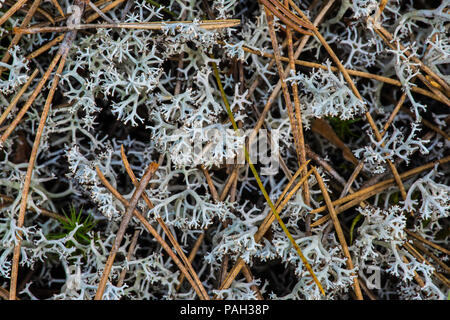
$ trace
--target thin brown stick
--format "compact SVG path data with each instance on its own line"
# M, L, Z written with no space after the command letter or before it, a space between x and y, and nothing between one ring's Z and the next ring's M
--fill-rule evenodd
M183 264L170 247L162 238L158 233L153 227L144 217L138 210L134 210L133 213L136 218L142 223L147 230L156 240L166 252L191 284L193 288L196 292L200 299L204 299L202 293L192 278L190 274ZM128 208L129 203L108 181L98 167L96 167L96 171L103 185L120 201Z
M335 230L342 248L344 256L347 258L346 262L348 270L353 270L354 266L352 260L345 237L341 226L333 205L331 201L330 197L323 181L320 175L315 167L313 167L314 174L321 190L327 207L335 228ZM358 300L363 300L363 298L357 275L353 279L353 285L356 296Z
M57 0L51 0L51 1L53 4L57 9L60 14L60 15L64 17L65 16L63 10Z
M297 124L295 120L294 113L290 96L287 85L285 81L284 72L283 67L280 60L280 55L277 38L275 33L273 17L272 13L266 9L266 15L267 21L269 28L269 33L271 40L277 68L279 77L281 82L281 86L285 104L288 112L288 115L291 127L291 131L293 136L296 148L297 156L299 162L301 158L300 153L300 145L298 136L298 132Z
M55 25L57 23L65 21L69 17L72 15L68 15L62 16L60 15L54 18L51 18L50 22L45 22L39 23L32 25L33 29L35 27L43 27L51 25ZM97 7L102 5L107 2L109 2L109 0L100 0L94 3ZM88 12L93 10L89 7L88 7L83 11ZM95 18L95 19L89 22L89 23L93 21L98 17ZM39 12L40 12L39 8L38 11Z
M332 177L343 186L345 186L346 182L344 178L324 159L319 155L312 151L308 144L307 146L306 144L306 152L308 156L318 164L324 168L331 176Z
M260 115L256 124L255 125L253 130L249 137L250 143L255 138L259 130L262 126L269 110L270 109L278 94L281 89L281 81L279 80L276 85L269 97L265 105L263 110ZM326 13L334 2L334 0L330 0L321 10L321 11L316 18L313 25L318 25L323 18ZM299 46L295 51L294 58L297 59L301 53L306 43L310 36L306 34L302 39ZM286 68L284 72L285 78L289 73L289 68ZM286 57L286 61L289 62L289 61Z
M301 25L309 29L312 27L296 16L292 14L293 13L288 10L284 12L283 12L276 10L283 6L278 7L274 6L270 1L266 0L260 0L260 1L264 6L266 8L274 15L278 17L282 22L296 31L302 34L307 35L312 35L312 33L303 29L298 26ZM288 12L288 17L283 14L287 12ZM298 20L294 22L293 20ZM290 17L289 15L290 12Z
M41 16L48 20L51 24L55 24L55 22L51 15L46 11L41 8L37 8L36 13ZM22 12L26 14L31 7L29 4L30 3L25 3L25 5L16 12ZM13 6L16 1L17 0L4 0L4 3L9 6Z
M211 194L214 200L218 201L219 200L219 196L217 190L214 185L212 181L211 175L210 175L208 170L202 165L200 165L200 168L204 175L206 179L208 185L210 189Z
M359 278L359 283L362 290L366 293L370 300L377 300L376 296L369 290L364 282L364 278L363 280L360 276Z
M5 110L0 117L0 125L4 122L9 114L17 104L20 99L25 92L27 90L31 83L37 75L39 71L37 68L36 68L27 81L18 92L11 101L7 108Z
M298 139L299 146L300 150L300 163L306 163L306 155L304 137L301 111L298 88L297 82L293 81L291 85L292 87L292 92L294 100L295 116L297 121ZM288 48L289 64L290 72L296 72L296 68L294 55L292 35L291 29L288 26L286 29L286 35L288 44ZM308 206L310 206L310 201L309 186L306 180L302 190L305 203ZM310 231L310 216L308 215L305 222L307 231L308 234ZM306 175L307 171L306 166L301 174ZM287 8L289 9L289 2L285 0Z
M450 106L450 100L439 90L434 86L420 73L418 73L417 76L426 86L448 106ZM374 29L375 31L393 51L397 49L394 44L392 35L386 30L380 26L376 26ZM403 51L407 57L410 57L412 61L419 64L423 71L427 68L420 60L414 57L409 56L409 51ZM406 50L400 43L396 42L401 50ZM415 66L411 66L414 71L419 71ZM369 16L368 21L371 21L371 18ZM402 59L406 59L402 56L401 57ZM441 82L437 80L441 85L442 79Z
M208 170L202 165L200 165L200 167L202 171L206 178L207 182L208 185L214 201L217 202L219 201L219 196L217 190L214 185ZM226 275L228 264L229 258L230 257L226 254L223 258L220 271L219 274L219 284L222 282ZM222 225L225 229L227 225L225 221Z
M246 264L243 267L242 272L248 283L250 283L254 280L254 276L252 275L250 267ZM251 288L255 293L256 295L256 299L259 300L264 300L264 299L259 289L256 285L252 285Z
M203 231L199 236L194 244L194 245L188 257L189 262L192 263L204 239L205 235L205 231ZM179 291L183 282L185 278L185 274L183 272L181 275L180 273L179 280L178 278L179 283L176 288L176 291Z
M9 291L7 290L2 287L0 287L0 298L5 299L3 300L8 300L9 298ZM16 299L19 300L21 299Z
M228 178L222 191L219 198L219 201L224 201L227 196L230 189L231 188L234 181L237 181L238 171L238 166L234 167L231 174Z
M107 16L106 15L106 14L101 11L95 4L88 0L88 3L91 8L101 17L106 21L109 23L114 24L115 22Z
M415 257L419 262L424 263L430 266L432 266L432 264L421 255L410 243L406 242L402 246ZM445 285L450 288L450 281L443 276L443 275L436 271L436 270L433 265L433 275L437 278Z
M385 135L388 129L393 122L397 114L403 105L404 101L405 102L407 95L406 93L403 93L396 105L390 116L386 122L383 128L383 130L381 134L383 136Z
M66 217L57 213L50 211L38 206L37 209L33 207L30 207L29 209L45 216L62 221L66 222L68 221ZM6 195L0 194L0 198L3 206L4 205L9 206L15 199ZM5 202L6 204L2 203Z
M201 168L208 182L208 185L213 196L213 200L216 202L220 201L217 190L212 182L212 180L208 171L202 164ZM225 255L222 263L219 280L220 279L219 284L223 283L226 277L228 267L229 257L228 255ZM246 280L249 282L253 281L253 276L250 268L246 264L244 270ZM257 297L263 299L259 289L256 285L252 285L252 289L254 290ZM228 227L226 221L223 225L224 228ZM236 167L232 170L235 171Z
M363 161L360 161L356 167L352 174L344 186L344 188L340 195L341 198L347 195L347 193L351 190L351 186L359 174L363 167L364 163Z
M423 118L421 118L420 122L424 124L423 125L429 128L442 136L447 140L450 140L450 136L445 132L441 129L432 123L427 120ZM408 109L406 107L402 106L401 110L409 115L413 118L416 119L415 114Z
M94 300L102 300L106 285L117 253L124 236L127 227L138 202L140 198L151 178L157 169L157 163L152 162L148 167L141 180L138 186L134 192L132 197L128 205L125 213L123 217L115 238L113 245L110 251L98 286Z
M426 285L425 284L424 282L421 278L417 272L417 271L414 270L413 272L414 274L414 278L418 285L422 288ZM402 256L402 260L407 264L411 263L410 262L406 256Z
M388 0L381 0L379 5L374 15L374 21L378 22L380 18L382 13L384 10L387 4Z
M411 52L402 45L397 41L395 41L391 33L379 24L375 23L371 17L368 17L368 21L372 23L376 32L385 40L386 44L393 49L396 49L394 43L398 45L399 49L402 50L407 58L411 59L411 61L419 65L420 70L421 69L437 82L445 91L448 94L450 91L450 87L448 83L440 77L430 68L424 64L421 60L416 57L411 55ZM421 79L424 83L426 85L431 89L433 88L440 92L437 88L432 85L420 74L418 74L419 79Z

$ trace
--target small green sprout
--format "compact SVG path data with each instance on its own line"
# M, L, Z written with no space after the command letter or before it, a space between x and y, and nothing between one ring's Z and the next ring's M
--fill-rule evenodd
M59 239L64 237L74 230L77 226L82 225L79 227L74 235L74 239L79 243L87 246L90 242L90 236L87 234L95 227L96 223L92 217L93 216L88 215L83 219L82 215L83 209L81 208L78 212L74 205L70 205L70 212L69 216L63 209L63 213L66 219L66 220L60 219L61 226L64 230L62 233L50 235L48 239ZM73 245L69 240L69 246Z

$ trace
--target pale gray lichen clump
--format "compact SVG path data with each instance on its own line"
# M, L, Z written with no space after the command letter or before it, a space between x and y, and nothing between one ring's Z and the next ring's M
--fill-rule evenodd
M448 295L448 255L440 247L447 248L450 210L448 163L440 160L448 156L449 110L443 98L436 97L436 90L448 99L449 92L423 71L418 59L448 85L450 54L448 1L390 0L378 16L379 0L335 0L317 27L344 67L367 75L350 75L363 100L359 99L317 37L309 37L299 58L322 66L301 65L284 76L288 89L297 84L307 159L318 168L334 201L339 198L358 161L364 163L348 194L392 178L389 183L339 214L354 266L351 270L331 220L324 220L329 210L310 213L326 203L314 174L307 179L309 200L300 188L279 213L326 292L324 297L277 221L258 242L254 239L270 210L247 164L233 162L241 155L246 136L230 135L233 130L214 71L217 64L224 94L242 131L254 129L266 103L273 103L264 116L263 128L279 134L279 155L284 164L269 175L259 175L274 204L298 168L299 161L286 103L278 85L278 69L268 56L274 53L265 11L257 1L237 0L203 1L163 0L158 7L154 1L134 0L131 6L122 4L105 13L111 21L130 23L163 22L160 31L102 28L79 31L71 47L44 130L33 171L24 224L19 228L18 218L27 165L38 124L52 80L48 82L11 135L1 145L0 166L0 288L9 290L17 231L22 233L19 273L30 271L30 279L17 294L22 299L93 299L126 207L101 181L97 168L128 202L136 189L125 170L121 155L122 145L138 181L152 161L160 164L145 191L154 208L149 208L142 197L136 207L160 235L164 234L157 220L162 219L188 256L198 238L205 235L192 264L209 296L227 299L277 299L354 299L354 277L365 284L364 298L393 299L446 299ZM132 219L119 249L102 299L194 299L198 296L188 281L180 282L180 269L137 219ZM0 28L2 43L0 58L8 51L11 58L0 64L0 110L2 114L36 68L40 71L0 126L8 126L31 95L56 52L58 45L30 60L27 56L61 34L56 32L23 35L16 45L6 48L14 36L10 31L21 24L27 11L17 11ZM72 204L98 223L80 239L82 223L65 232L60 222L45 213L67 211ZM250 282L240 273L229 287L220 290L224 266L232 267L241 257L254 275ZM313 22L328 1L294 1ZM206 19L241 19L240 26L205 30L200 23ZM284 22L275 17L275 27L281 56L289 58ZM402 176L404 199L388 163L392 163L400 174L429 163L428 169ZM406 100L387 131L382 130L403 94ZM392 35L391 47L376 33L378 23ZM132 241L133 230L140 230L137 244L130 259L126 258ZM39 6L53 17L60 15L51 2L44 2ZM382 137L380 142L365 116L370 113ZM210 148L202 157L196 157L194 144ZM42 13L33 15L31 26L46 21ZM317 129L318 118L329 123L333 134L327 129ZM353 162L341 154L342 145L356 157ZM303 36L293 31L294 52ZM400 86L386 83L371 75L394 79ZM0 1L2 16L12 3ZM73 1L59 0L66 13ZM421 74L432 84L430 89L418 78ZM222 148L221 137L227 136L227 148ZM116 285L124 268L123 285ZM218 194L217 199L211 189L211 183ZM264 165L255 163L260 173ZM347 202L334 207L339 211ZM82 24L92 12L84 14ZM274 89L281 93L271 98ZM101 17L91 23L103 23ZM227 179L236 176L236 183Z

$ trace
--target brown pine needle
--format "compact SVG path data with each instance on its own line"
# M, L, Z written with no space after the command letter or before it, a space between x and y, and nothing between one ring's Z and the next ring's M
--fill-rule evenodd
M172 233L163 220L159 216L156 219L168 237L173 246L183 262L185 266L192 276L192 277L202 292L202 293L205 298L209 296L208 295L201 282L197 274L193 268L191 263L185 255L184 252ZM139 183L133 171L132 170L125 153L123 145L121 147L121 156L127 173L131 179L133 184L137 189ZM150 209L154 208L153 204L144 192L143 197L146 203Z
M268 112L276 98L278 94L281 89L281 81L279 80L276 85L269 97L265 105L263 110L259 116L256 124L249 138L250 143L255 138L258 132L263 125ZM318 25L324 16L331 7L335 0L330 0L321 10L314 22L314 25ZM305 34L302 39L294 54L294 58L297 59L301 53L306 43L310 36ZM289 73L289 68L286 68L284 72L285 78ZM285 61L289 62L287 57ZM220 40L218 43L221 44ZM281 61L283 59L280 57Z
M235 180L236 181L237 181L238 173L238 167L235 167L232 171L231 175L228 178L225 185L219 198L219 201L224 201L226 198L231 187Z
M320 33L316 27L313 27L312 30L316 36L337 66L341 72L350 88L357 98L364 103L362 96L361 96L349 74L342 64L340 60L328 44L325 39ZM398 185L403 199L406 199L406 192L397 170L395 166L388 158L387 162L391 170ZM376 138L379 142L383 140L378 129L370 113L366 110L365 115L367 120L374 133ZM304 20L309 21L307 16L300 10L292 0L288 0L292 6L301 16ZM380 146L384 146L383 142Z
M0 138L0 146L4 144L4 143L20 122L23 117L31 106L39 94L50 76L51 73L61 57L61 53L58 52L53 59L49 66L47 70L40 81L31 95L25 103L15 118L5 131Z
M224 290L230 287L232 283L244 266L245 262L242 258L238 258L235 264L229 272L226 278L223 282L219 290ZM259 243L274 221L276 216L270 212L263 221L255 234L254 238L256 243ZM297 190L301 187L312 172L312 168L306 176L302 177L293 189L295 191L290 193L288 197L285 198L286 201L283 202L283 204L287 203L290 198L289 196L293 196ZM300 174L306 164L306 163L299 168L297 172L297 176ZM285 205L278 205L276 209L281 212ZM290 182L283 193L285 194L289 188L292 183ZM282 203L282 197L279 197L277 203Z
M249 166L252 173L256 180L258 186L272 212L283 231L286 235L308 271L322 294L325 295L325 293L321 284L318 280L311 266L302 252L300 248L294 239L281 218L277 210L271 200L260 178L258 173L253 164L250 158L249 152L245 146L243 146L244 156L245 154L245 159ZM219 71L216 64L212 61L213 69L218 87L222 97L228 117L232 124L234 131L239 134L238 128L232 111L220 79ZM229 286L231 283L229 281Z
M440 100L448 106L450 106L450 101L439 89L434 86L419 72L416 77L418 77L435 95L439 97ZM374 29L375 31L380 37L392 50L396 50L398 48L394 44L392 35L386 30L382 27L374 24L375 28ZM423 70L427 69L429 71L433 72L422 63L421 60L414 57L410 57L412 61L419 64L419 68ZM400 44L398 44L401 51L406 49ZM416 67L412 66L412 68L415 72L419 70ZM405 55L409 56L409 51L404 51ZM369 16L368 21L374 23ZM444 81L440 80L439 84ZM446 84L445 87L449 87ZM404 59L403 55L401 58ZM429 73L430 77L432 75Z
M125 1L127 0L116 0L103 7L105 8L100 9L103 14L113 9ZM89 23L100 17L100 14L96 12L85 19L86 23ZM103 3L95 3L96 8L97 7L101 5Z
M37 210L35 207L30 207L29 209L35 212L51 218L66 222L67 221L68 221L66 217L57 213L48 210L41 207L37 206ZM7 202L4 205L8 206L12 204L15 199L11 197L1 194L0 193L0 198L2 202Z
M420 242L416 240L413 241L415 247L416 247L426 255L432 258L445 272L445 273L450 274L450 267L446 264L439 258L426 248Z
M62 34L45 44L33 52L26 56L26 59L29 60L33 59L37 57L51 48L62 41L64 40L65 34Z
M298 137L298 141L300 149L300 163L306 163L306 155L304 137L302 120L302 116L299 97L298 85L295 81L291 83L292 88L292 92L294 100L295 114L296 119L297 123ZM293 46L292 33L290 28L286 28L286 32L289 62L289 66L290 72L296 72L296 68L294 54ZM303 187L303 197L307 206L310 206L310 201L309 186L306 181ZM309 233L310 223L310 216L308 215L306 219L306 225ZM285 0L285 5L289 10L289 4L288 0ZM301 174L306 175L307 171L306 166Z
M283 67L280 60L280 55L277 38L276 37L274 26L273 16L270 11L266 9L266 15L267 21L269 28L269 33L271 40L275 58L277 68L279 77L281 82L281 86L284 99L288 114L291 127L291 131L293 136L296 148L298 162L301 158L300 153L301 153L300 148L301 150L298 134L297 122L295 120L292 104L289 91L285 80Z
M450 251L428 240L420 236L414 232L407 229L405 229L405 231L410 237L414 238L419 241L449 256L450 256Z
M189 255L188 259L191 264L194 259L197 253L203 241L205 236L205 232L203 231L199 236L196 241ZM178 282L179 280L179 283L176 288L176 291L179 291L183 282L185 278L185 274L183 272L179 277Z
M168 21L166 22L158 22L136 23L92 24L78 24L70 26L52 27L21 28L14 28L13 31L16 34L29 34L42 33L65 32L73 30L84 30L89 29L110 28L132 29L141 30L162 30L167 26L174 24L183 25L188 25L193 23L193 21ZM202 20L198 22L198 26L203 29L207 30L225 28L234 27L240 24L240 20L236 19L228 19L226 20Z
M65 17L63 10L57 0L51 0L51 1L53 4L55 6L62 17Z
M30 8L27 13L20 26L26 28L34 15L38 7L41 2L41 0L35 0ZM11 56L9 50L13 47L18 44L22 36L21 34L16 34L13 38L8 46L8 48L1 60L1 62L6 63L8 62ZM5 70L3 69L5 68L0 68L0 72Z
M149 165L133 195L128 205L125 213L123 217L116 235L114 242L107 259L97 290L94 300L102 300L103 296L110 273L118 250L125 234L125 232L133 213L140 198L150 180L152 175L156 172L158 165L154 162Z
M356 70L349 69L345 69L349 74L355 76L363 78L372 79L392 85L396 86L401 87L403 86L401 82L397 80L391 78L365 72ZM317 68L325 70L329 70L327 66L322 64L303 60L296 59L294 62L297 65L309 68ZM428 97L441 102L446 103L440 97L429 91L415 86L410 89L414 92ZM243 45L242 49L247 52L275 60L274 55L263 51L250 48ZM329 69L333 72L339 72L339 68L332 66ZM284 62L289 62L289 58L284 57L280 57L280 60ZM218 41L218 44L225 45L226 43L222 41Z
M289 10L284 7L281 3L277 1L265 0L260 0L261 2L272 14L276 16L283 22L288 26L300 33L307 35L312 35L312 33L299 27L300 25L308 29L312 29L312 24L301 19L295 15Z
M335 228L335 230L342 248L344 255L347 259L346 261L347 267L350 270L354 269L354 266L352 260L343 231L336 213L327 190L323 181L320 175L315 167L313 167L313 170L325 201L327 207ZM357 275L353 274L355 276L353 280L354 289L356 296L358 300L363 300L363 298Z
M403 245L404 248L420 262L432 266L432 264L421 255L410 243L406 242ZM438 273L434 267L433 268L433 273L435 277L439 279L442 283L448 287L450 287L450 281L443 276L442 274Z
M115 23L114 21L107 16L106 15L106 14L101 11L95 4L90 1L88 1L89 6L101 17L106 21L109 23Z
M361 201L368 198L372 194L376 194L386 189L394 184L395 180L393 179L388 179L368 187L357 191L352 194L336 200L332 202L333 206L341 205L356 199L357 200L355 204L356 205ZM400 174L400 178L405 179L429 169L433 168L437 164L442 164L446 163L450 161L450 155L439 160L431 162ZM313 227L317 226L325 222L331 218L327 215L322 217L310 225ZM322 212L326 210L326 206L322 206L311 211L310 214L316 214ZM343 205L340 209L345 207ZM338 209L338 213L340 213Z
M450 140L450 136L444 131L437 126L427 120L423 118L421 118L420 121L425 126L436 132L438 134L439 134L447 140ZM416 119L416 118L415 114L405 107L403 106L402 105L401 110L411 116L412 118Z
M216 203L220 201L217 191L213 183L210 175L207 169L201 164L200 167L205 176L212 195L213 199ZM222 266L220 281L221 284L225 278L228 262L228 255L225 255ZM253 277L251 273L251 269L245 263L243 271L245 278L249 282L253 281ZM254 290L256 295L258 299L263 299L258 287L252 284L252 290ZM229 181L238 181L236 180L232 180L230 175ZM233 172L237 171L236 166L233 170ZM226 222L222 225L226 228ZM226 192L222 192L222 196L223 194Z
M445 91L448 95L450 91L450 87L448 83L440 77L420 60L416 57L411 55L410 51L398 42L399 49L403 51L407 58L410 58L414 63L418 64L420 69L421 69L437 82ZM374 29L386 43L389 46L393 49L396 49L394 43L396 43L392 34L378 23L376 23L369 15L368 21L372 23L374 27ZM433 86L427 81L423 75L419 74L418 76L427 86L431 85L430 89L432 87L440 92L437 88Z
M139 237L140 231L138 228L134 233L132 239L127 253L126 260L129 261L131 260L136 246L137 245L137 241ZM125 277L127 272L127 268L123 268L121 272L116 286L119 287L120 287L123 285Z

